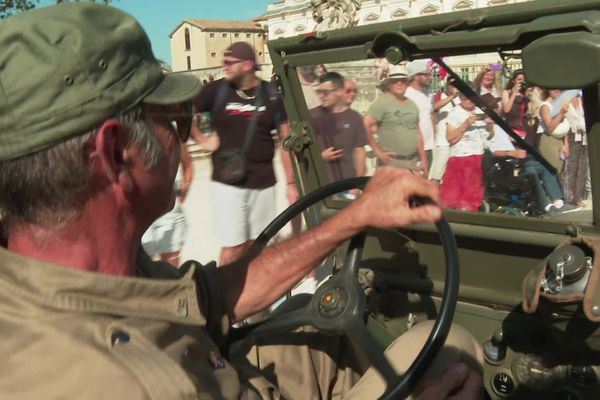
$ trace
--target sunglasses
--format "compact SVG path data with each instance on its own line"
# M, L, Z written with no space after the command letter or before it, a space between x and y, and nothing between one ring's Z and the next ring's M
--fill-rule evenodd
M173 111L161 112L150 111L146 114L156 120L159 124L171 126L175 131L179 139L182 143L186 143L190 136L193 118L192 107L192 103L188 102L173 107Z
M336 89L328 89L330 90L324 89L316 89L316 93L319 95L322 95L327 96L336 91Z
M229 66L240 63L246 60L223 60L223 65L225 66Z

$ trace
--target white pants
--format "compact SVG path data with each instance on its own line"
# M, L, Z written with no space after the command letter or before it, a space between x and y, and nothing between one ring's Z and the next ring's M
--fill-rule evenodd
M276 216L275 203L275 186L263 189L251 189L241 188L212 181L211 188L213 204L216 241L222 247L232 247L242 244L247 241L255 239Z

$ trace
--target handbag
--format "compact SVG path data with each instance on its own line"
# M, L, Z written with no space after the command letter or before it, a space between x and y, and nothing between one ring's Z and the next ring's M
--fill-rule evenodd
M214 166L217 172L217 177L219 181L228 184L235 184L241 182L246 176L246 153L249 147L253 137L257 123L258 115L258 111L261 105L261 93L263 82L261 81L255 92L255 108L248 126L242 147L230 148L213 153L212 157Z
M219 152L213 155L213 162L218 171L219 180L227 184L234 184L241 181L245 178L246 172L245 153L242 148L231 148Z

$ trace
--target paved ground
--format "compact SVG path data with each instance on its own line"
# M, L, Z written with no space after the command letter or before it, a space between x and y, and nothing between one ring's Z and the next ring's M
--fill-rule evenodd
M215 242L213 234L213 206L208 192L209 188L210 176L212 169L209 156L194 158L194 178L187 199L183 205L186 215L188 226L188 236L182 252L181 260L194 259L202 263L218 259L219 249ZM283 167L277 156L275 162L277 181L277 212L283 211L287 205L285 182ZM283 234L290 233L285 228Z

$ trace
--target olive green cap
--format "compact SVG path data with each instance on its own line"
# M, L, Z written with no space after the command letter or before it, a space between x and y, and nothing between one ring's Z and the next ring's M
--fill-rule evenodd
M164 75L161 66L152 53L150 42L144 30L133 17L115 8L91 3L64 3L21 13L0 21L0 120L0 160L9 160L40 151L65 140L85 133L108 119L141 103L168 105L192 99L200 91L200 84L195 77L187 75Z

